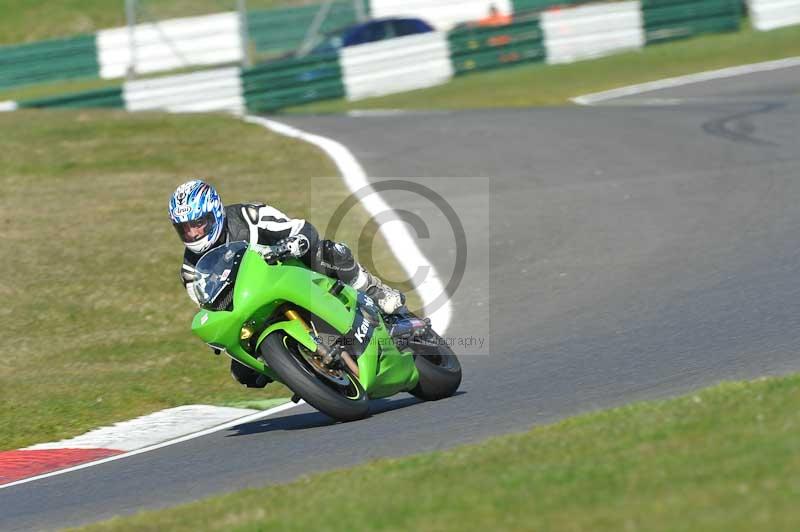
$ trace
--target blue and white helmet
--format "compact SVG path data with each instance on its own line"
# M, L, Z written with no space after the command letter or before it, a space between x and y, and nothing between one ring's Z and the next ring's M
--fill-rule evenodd
M200 180L191 180L177 187L169 202L169 213L174 227L186 247L194 253L201 253L211 248L220 237L223 231L225 219L225 213L223 205L217 192L214 187Z

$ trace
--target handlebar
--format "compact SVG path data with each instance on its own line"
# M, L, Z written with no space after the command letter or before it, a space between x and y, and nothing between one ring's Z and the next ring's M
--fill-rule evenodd
M308 238L305 235L299 234L298 235L290 236L281 240L273 245L256 245L252 247L267 261L276 261L288 256L296 257L300 257L306 254L309 250L310 246Z
M257 252L263 259L269 263L280 260L290 254L287 246L281 243L273 245L265 245L255 244L251 246L253 250Z

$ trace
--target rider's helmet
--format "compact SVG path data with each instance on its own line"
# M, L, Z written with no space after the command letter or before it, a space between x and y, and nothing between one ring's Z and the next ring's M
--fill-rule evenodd
M225 220L225 213L223 205L217 192L214 187L200 180L192 180L178 186L169 201L169 212L172 223L185 246L194 253L201 253L209 249L215 244L222 234Z

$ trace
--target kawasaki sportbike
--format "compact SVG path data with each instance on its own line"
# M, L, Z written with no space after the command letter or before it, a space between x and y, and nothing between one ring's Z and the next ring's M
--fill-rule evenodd
M383 315L368 296L341 282L310 270L301 262L289 257L284 246L249 245L245 242L232 242L206 253L197 264L194 287L201 309L193 319L192 330L218 353L223 351L232 358L275 381L281 382L293 391L295 402L301 398L325 414L343 422L368 416L368 400L406 391L423 400L435 400L454 395L461 381L461 367L450 347L431 327L429 320L419 319L406 310L396 315Z

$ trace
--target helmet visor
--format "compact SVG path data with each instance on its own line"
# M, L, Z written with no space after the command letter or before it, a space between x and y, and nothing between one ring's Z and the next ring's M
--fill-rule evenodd
M216 227L216 222L212 213L209 212L200 218L193 220L173 224L179 236L184 243L190 243L198 241L213 233Z

